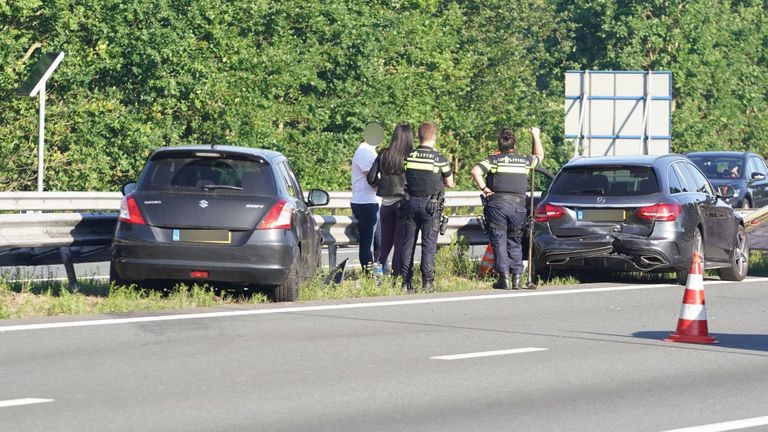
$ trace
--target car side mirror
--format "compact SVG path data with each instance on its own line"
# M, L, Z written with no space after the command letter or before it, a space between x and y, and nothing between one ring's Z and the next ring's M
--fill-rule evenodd
M766 178L766 175L758 172L753 172L751 175L751 179L756 180L762 180Z
M329 202L329 195L326 191L318 189L311 189L308 194L307 204L310 206L326 206Z
M723 185L718 188L717 196L722 199L729 199L734 197L735 195L735 190L732 186L728 185Z
M126 196L134 192L137 188L137 183L135 182L130 182L125 184L124 184L122 188L122 193L125 197Z

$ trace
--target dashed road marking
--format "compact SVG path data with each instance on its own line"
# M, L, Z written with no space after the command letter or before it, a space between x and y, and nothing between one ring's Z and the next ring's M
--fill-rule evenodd
M678 429L663 431L666 432L724 432L745 429L768 425L768 416L761 417L758 417L747 419L731 421L713 424Z
M0 408L5 408L19 406L36 404L52 402L54 401L54 399L34 398L23 398L19 399L14 399L10 400L0 401Z
M471 353L436 356L430 357L430 359L441 360L457 360L478 358L496 356L527 353L549 350L546 348L540 348L530 347L528 348L524 348L501 350Z

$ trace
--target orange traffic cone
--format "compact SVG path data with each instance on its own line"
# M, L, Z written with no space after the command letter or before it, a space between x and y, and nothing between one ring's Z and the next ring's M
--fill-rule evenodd
M481 262L480 273L481 276L486 276L492 273L494 270L493 268L495 263L494 254L491 244L489 243L486 248L484 255Z
M676 331L663 341L705 344L712 344L717 342L714 338L708 335L708 330L706 309L703 286L703 267L701 254L695 251L693 257L688 276L679 319Z

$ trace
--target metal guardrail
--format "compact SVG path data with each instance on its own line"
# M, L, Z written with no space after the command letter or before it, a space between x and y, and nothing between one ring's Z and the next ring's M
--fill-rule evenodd
M118 211L122 195L118 192L0 192L0 211L11 211L15 212L30 211L43 211L47 212L66 211ZM476 191L447 191L445 208L474 207L481 206L480 193ZM329 192L330 198L329 204L320 208L333 210L350 209L351 192Z
M57 211L57 213L0 214L0 266L11 266L64 264L71 284L77 283L72 263L109 261L109 249L117 219L117 211L122 195L118 193L88 192L0 192L0 211ZM338 215L315 215L316 223L323 233L324 245L328 247L330 265L335 265L337 247L358 244L357 220L353 217ZM450 216L447 233L438 238L438 244L447 245L454 239L460 239L470 245L486 244L488 240L474 216ZM481 207L479 192L447 192L445 208L449 210L461 207ZM739 209L748 231L752 231L759 223L768 217L768 206L758 209ZM319 208L348 209L351 192L332 192L329 205ZM61 211L107 210L109 213L61 213Z
M109 261L110 257L109 249L117 220L117 212L123 194L107 192L2 192L0 196L0 211L17 212L13 214L0 214L0 266L15 266L64 264L71 285L77 284L73 263ZM323 233L324 245L329 249L329 264L335 267L337 247L358 244L357 220L352 216L331 215L315 215L315 221ZM438 239L438 244L449 244L453 238L461 238L469 244L485 244L488 240L474 217L464 216L449 217L448 231ZM447 192L445 208L449 211L461 207L481 207L479 192ZM334 210L350 208L351 192L331 192L329 205L319 207ZM85 210L108 212L102 213L89 212L85 213L77 212Z

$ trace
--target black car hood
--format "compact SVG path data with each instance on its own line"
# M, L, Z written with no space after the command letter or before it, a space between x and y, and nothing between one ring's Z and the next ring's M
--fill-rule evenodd
M145 221L148 225L168 228L184 228L250 230L255 229L258 223L277 201L277 197L225 194L202 194L143 192L139 191L133 195Z

